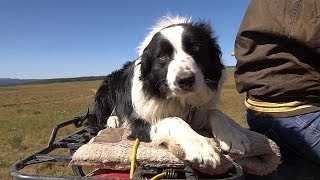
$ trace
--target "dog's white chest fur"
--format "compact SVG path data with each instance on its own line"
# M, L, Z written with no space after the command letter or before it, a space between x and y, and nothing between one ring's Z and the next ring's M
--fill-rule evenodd
M178 117L185 120L189 123L194 118L196 118L192 116L196 115L200 119L199 114L205 110L214 109L216 104L215 99L215 93L207 87L205 86L197 91L195 94L186 97L180 98L172 98L159 100L159 99L151 97L146 97L142 89L142 83L139 78L140 76L140 60L135 61L135 66L134 75L132 81L132 88L131 92L132 98L132 104L134 109L138 116L152 124L154 124L163 119L169 117ZM203 120L207 117L201 117ZM201 111L198 110L201 109Z

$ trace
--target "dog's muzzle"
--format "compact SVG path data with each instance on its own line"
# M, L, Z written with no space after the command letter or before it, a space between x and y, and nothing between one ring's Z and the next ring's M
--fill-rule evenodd
M194 73L189 74L187 77L177 77L176 80L175 80L179 88L185 91L193 91L194 89L195 81L195 77Z

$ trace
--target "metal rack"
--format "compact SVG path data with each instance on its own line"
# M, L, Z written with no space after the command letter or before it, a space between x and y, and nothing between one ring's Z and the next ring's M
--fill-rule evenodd
M92 125L83 127L83 122L90 116L89 109L87 113L84 117L76 117L70 120L67 120L55 126L55 127L52 131L47 147L46 147L35 153L27 157L20 160L11 166L9 172L11 177L15 179L41 179L45 180L48 179L52 180L65 179L91 179L85 176L85 174L80 166L73 165L71 166L74 176L53 176L47 175L25 174L20 171L28 166L31 166L37 164L50 162L65 163L69 163L74 152L81 146L86 143L92 138L97 135L98 131L100 130L99 126ZM61 128L72 125L78 128L82 127L80 130L60 140L56 141L58 132ZM67 149L70 153L70 155L55 155L49 154L58 149Z
M70 166L72 170L74 175L70 176L39 175L37 174L25 174L20 171L25 168L36 164L47 163L64 163L68 164L71 160L73 153L80 147L90 141L94 137L95 137L102 127L99 123L91 125L84 125L84 123L91 115L88 110L87 114L81 117L76 117L70 120L67 120L55 126L51 134L47 147L46 147L35 153L18 161L10 167L9 171L10 175L14 179L20 180L25 179L57 180L68 179L79 179L83 180L94 179L98 178L88 177L87 178L81 166L73 165ZM229 173L232 176L227 178L222 178L218 176L213 179L236 180L243 180L243 172L241 166L235 163L234 166ZM56 141L57 135L59 130L64 127L73 125L80 130L60 140ZM58 149L65 149L69 151L69 155L55 155L49 154ZM198 179L196 178L190 178L193 179Z

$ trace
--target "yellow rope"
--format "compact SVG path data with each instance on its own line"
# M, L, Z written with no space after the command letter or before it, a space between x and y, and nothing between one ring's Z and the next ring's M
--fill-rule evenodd
M139 139L137 138L134 143L132 150L131 159L130 175L130 179L133 179L134 172L136 163L136 159L137 151L139 144Z
M138 147L140 142L138 138L137 138L134 143L133 145L131 157L130 175L130 179L133 179L134 173L135 168L137 160L136 161L137 151ZM165 172L158 174L151 178L151 180L157 180L161 179L165 177Z
M158 174L151 178L150 180L157 180L161 179L165 177L165 172Z

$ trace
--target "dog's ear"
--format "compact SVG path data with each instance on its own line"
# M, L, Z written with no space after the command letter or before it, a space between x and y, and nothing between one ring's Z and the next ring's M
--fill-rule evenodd
M210 40L209 46L209 50L211 57L214 62L219 68L223 68L222 59L222 53L220 49L220 47L217 42L217 39L211 35Z
M219 69L224 68L224 66L222 63L222 53L220 49L220 46L218 45L218 41L214 33L214 32L211 27L210 23L206 22L201 22L197 25L200 26L205 31L204 34L207 34L209 37L206 38L209 40L209 50L211 58L211 59Z
M140 58L141 58L141 75L140 79L143 80L148 77L148 76L151 72L152 66L152 56L148 50L147 48L143 53Z
M216 38L209 22L203 21L198 21L200 22L196 22L192 25L198 27L199 29L202 33L207 35L206 39L210 41L208 43L209 49L209 51L212 59L220 68L223 67L221 59L222 54Z
M212 34L213 33L212 30L211 26L209 22L202 21L196 22L192 25L200 27L201 29L206 31L206 34Z
M210 60L212 64L211 68L210 68L211 70L209 77L212 81L213 82L220 82L222 76L222 72L225 67L222 62L222 57L221 59L222 54L219 46L215 37L211 36L210 39L209 48L210 56ZM211 84L211 87L216 88L218 87L218 83L215 83Z
M201 29L204 35L205 33L206 35L207 42L208 44L208 48L210 60L210 71L204 70L205 71L204 73L207 79L209 79L213 82L207 84L212 88L215 89L218 87L218 83L220 80L222 76L222 72L225 67L222 62L222 53L218 44L217 38L215 37L214 32L211 28L211 26L209 23L201 22L197 25L202 28Z

